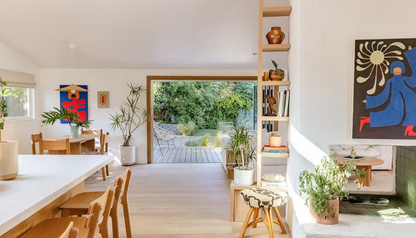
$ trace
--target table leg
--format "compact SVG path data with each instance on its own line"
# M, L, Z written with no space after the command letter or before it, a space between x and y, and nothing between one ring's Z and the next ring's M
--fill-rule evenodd
M74 143L70 143L70 154L73 155L80 155L81 153L81 143L79 142L72 142Z
M371 173L371 166L356 166L357 169L362 170L364 169L365 170L364 175L365 173L365 178L359 178L360 183L363 183L364 186L366 186L370 187Z

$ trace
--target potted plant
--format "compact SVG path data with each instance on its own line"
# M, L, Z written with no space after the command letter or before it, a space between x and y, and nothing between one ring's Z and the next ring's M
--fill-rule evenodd
M7 110L6 112L7 106L4 96L5 92L5 87L8 84L0 78L0 180L10 180L16 178L18 174L18 142L16 141L2 140L1 136L1 132L4 128L5 124L5 119L8 115Z
M309 207L311 215L318 224L326 224L330 225L334 224L338 224L339 210L339 203L343 198L348 198L349 193L346 187L349 178L353 171L353 167L349 164L343 165L343 170L336 162L334 154L321 160L321 164L316 167L315 173L311 173L306 170L301 173L299 178L300 180L300 193L307 195L306 203ZM357 170L356 172L358 188L361 188L363 185L359 183L358 178L364 178L364 171Z
M269 71L269 78L273 81L282 81L284 79L285 75L284 70L283 70L279 68L277 63L273 60L271 60L273 65L274 65L275 69Z
M56 121L61 120L67 120L70 126L70 137L73 138L77 138L79 135L79 129L81 128L85 129L89 129L90 125L91 125L91 121L79 121L80 117L77 113L68 111L67 109L62 107L61 109L54 107L53 110L52 110L48 112L44 112L41 116L45 119L42 121L43 125L53 125Z
M113 115L110 114L110 119L112 122L110 125L113 131L120 128L124 141L120 148L121 163L124 165L131 165L135 163L135 146L129 144L132 139L133 133L140 127L149 120L149 115L144 108L140 106L141 101L141 97L146 91L143 85L138 86L132 84L128 84L130 91L125 100L120 107L120 112Z
M252 185L254 182L254 162L256 159L255 147L251 144L252 136L250 135L248 127L240 124L240 125L237 124L234 128L234 133L230 136L229 147L230 151L228 156L235 158L237 165L234 169L234 182L239 185Z

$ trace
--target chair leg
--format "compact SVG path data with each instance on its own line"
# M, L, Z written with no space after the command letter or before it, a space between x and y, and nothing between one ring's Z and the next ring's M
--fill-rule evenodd
M254 214L253 221L254 221L259 217L260 213L260 209L258 208L254 208L255 210L254 209ZM254 223L252 227L254 228L257 228L257 222L255 225Z
M275 238L273 223L272 210L272 208L268 208L267 210L269 219L269 223L271 234L272 232L272 237Z
M243 224L242 231L241 229L240 236L238 237L243 238L248 227L248 224L250 220L252 213L253 215L254 208L252 207L251 206L247 214L247 215Z
M105 167L104 167L100 170L102 170L102 173L103 181L107 181L106 180Z
M123 210L124 217L126 229L126 234L127 238L132 238L131 224L130 222L129 209L127 200L123 201L122 200Z
M106 168L106 173L108 177L109 175L109 167L107 163Z
M283 234L287 234L286 230L285 229L284 225L279 212L277 208L278 207L273 207L273 210L277 218L278 222Z
M270 217L268 212L269 211L264 208L263 207L263 211L265 215L265 218L263 222L264 222L267 229L268 230L269 238L273 238L274 236L274 234L272 230L271 231L272 225L270 223Z

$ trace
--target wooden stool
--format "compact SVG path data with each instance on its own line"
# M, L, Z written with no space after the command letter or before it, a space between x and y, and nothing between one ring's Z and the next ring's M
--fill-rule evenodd
M246 217L239 237L243 238L248 227L257 228L257 223L262 222L264 223L268 231L270 238L274 238L276 236L274 235L273 222L279 225L281 229L283 234L287 234L279 213L277 207L286 204L287 198L287 194L283 192L276 189L270 188L251 188L240 191L246 204L250 206L250 208ZM262 209L266 217L264 218L260 217L260 212ZM273 219L272 210L273 210L277 218L277 221ZM253 215L252 223L249 221Z

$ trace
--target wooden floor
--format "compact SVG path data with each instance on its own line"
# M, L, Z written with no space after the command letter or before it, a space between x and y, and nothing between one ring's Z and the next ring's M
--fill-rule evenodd
M162 148L156 147L154 149L154 161L157 163L221 163L221 148L219 147L176 147L170 146L172 147L160 147Z
M186 163L178 164L170 163L166 164L136 165L128 167L132 170L132 178L129 195L129 201L133 233L133 237L140 238L237 238L243 223L239 222L229 223L229 187L230 181L226 177L221 165L217 163L206 164L192 163ZM101 172L97 173L86 180L86 191L103 191L114 182L115 177L125 171L125 167L113 164L110 168L110 178L103 182L101 178ZM255 229L249 229L245 237L262 238L268 237L266 228L262 224ZM124 222L120 208L120 227L121 237L125 237ZM282 235L276 225L276 237L292 237L289 235Z

